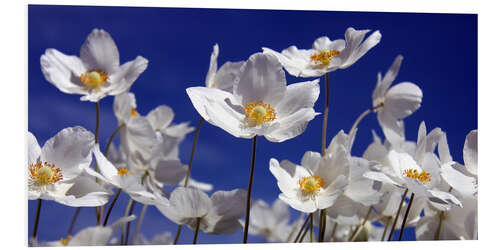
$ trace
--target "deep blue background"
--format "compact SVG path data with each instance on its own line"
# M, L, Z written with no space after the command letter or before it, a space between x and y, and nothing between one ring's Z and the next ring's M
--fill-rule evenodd
M397 55L402 54L404 58L399 75L394 83L409 81L419 85L424 94L421 108L405 120L406 138L415 142L419 123L424 119L429 130L439 126L446 131L452 157L462 163L462 150L465 138L469 131L477 128L477 15L311 11L238 10L218 9L45 6L29 5L28 13L28 128L37 138L41 145L63 128L80 125L92 131L95 129L95 103L79 101L80 96L64 94L45 80L40 69L40 57L46 48L54 48L68 55L79 55L79 49L93 28L102 28L109 32L118 46L121 63L134 59L138 54L150 60L148 68L137 80L131 90L136 96L139 112L144 115L158 105L165 104L175 109L175 123L189 121L196 127L199 117L184 90L189 87L203 85L213 44L218 43L220 47L219 67L225 62L245 60L252 54L261 51L262 46L280 51L292 44L300 48L310 48L317 37L327 35L333 40L343 38L346 28L381 30L382 41L351 67L331 73L332 95L327 137L327 144L340 129L348 130L359 114L371 106L371 95L376 83L377 72L385 73ZM216 127L204 122L200 135L192 175L195 179L214 184L215 190L247 189L252 140L236 138ZM306 150L320 151L322 115L310 122L308 128L302 135L282 143L270 143L262 137L258 140L256 166L252 198L272 202L280 194L275 180L267 168L270 157L298 162ZM57 240L65 236L74 209L51 202L43 202L38 236L41 241ZM169 231L175 236L176 225L165 218L154 208L150 206L141 230L149 239L157 232ZM372 141L371 129L383 136L374 114L361 121L352 154L359 157ZM107 97L101 101L101 118L100 141L102 147L118 124L112 110L113 97ZM198 243L238 243L242 241L242 231L230 236L199 235ZM83 208L74 232L95 224L95 209ZM122 216L128 197L122 195L110 218L110 223ZM187 164L194 132L181 145L181 160ZM28 229L31 234L36 203L30 200L28 210L29 218ZM184 228L179 243L191 243L193 232ZM323 78L321 81L321 95L315 107L318 112L323 112L324 100ZM287 83L304 81L287 74ZM412 227L404 237L410 240L415 239ZM264 238L250 236L249 242L262 242ZM135 213L139 214L140 206L136 206ZM298 213L290 209L295 219Z

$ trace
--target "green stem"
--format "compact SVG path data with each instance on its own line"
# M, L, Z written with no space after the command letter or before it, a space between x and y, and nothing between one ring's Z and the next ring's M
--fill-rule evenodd
M71 235L75 224L76 224L76 220L79 215L81 208L82 207L77 207L75 213L73 217L69 228L68 231L67 235L69 236Z
M313 226L314 228L313 218L312 220L313 216L311 212L310 230L310 241L311 243L314 242L314 229Z
M173 241L173 245L176 245L178 241L181 231L182 227L182 225L178 225L178 227L174 242Z
M329 81L329 73L326 73L325 76L325 103L323 120L322 139L322 144L321 151L323 156L325 155L326 149L326 138L327 124L329 108L330 97L329 94L330 90Z
M372 206L370 206L366 215L363 221L358 225L353 233L350 238L349 241L354 241L357 236L361 230L364 225L365 225L368 220L370 214L372 210Z
M104 221L102 225L105 226L106 226L107 223L110 215L111 211L113 208L121 192L121 189L118 189L117 192L114 197L110 205L110 206L107 211Z
M294 241L295 244L299 239L299 238L303 231L307 223L311 218L311 215L308 215L306 219L301 227L301 228L298 233Z
M196 244L198 234L199 230L200 223L201 219L199 216L196 221L196 227L193 240L193 244Z
M389 227L390 223L392 219L392 217L388 217L387 220L386 225L385 223L384 231L382 236L381 241L384 241L385 240L385 236Z
M358 117L351 128L349 132L349 135L350 137L359 124L361 120L369 114L376 111L379 108L383 106L383 103L380 104L376 106L366 110L359 116Z
M302 242L305 237L305 234L306 236L309 230L310 230L310 226L308 226L307 225L306 229L302 235L299 241L300 242ZM313 223L312 218L312 216L309 222L309 225L311 225Z
M143 206L141 210L140 216L137 222L136 226L132 235L131 241L130 244L133 245L137 236L144 218L145 214L147 210L148 206L147 204L143 204Z
M247 194L246 205L246 215L245 219L244 236L243 243L245 244L247 243L250 214L250 210L251 194L254 171L255 163L256 148L257 140L257 136L254 136L253 141L252 153L251 166L250 174L249 178Z
M391 241L396 227L400 212L405 199L408 192L408 189L406 189L403 195L398 208L396 215L395 215L393 224L388 238L387 241Z
M305 213L300 213L302 214L298 217L301 218L299 219L294 223L291 231L288 236L286 241L284 242L289 243L293 235L297 229L297 227L300 221L303 218L304 214Z
M401 241L405 227L405 226L409 212L411 208L412 203L414 198L414 193L412 193L410 199L408 206L406 210L406 212L403 220L401 229L398 241Z
M320 213L320 221L318 233L318 242L323 242L324 240L324 236L326 229L326 210L324 209L322 209Z
M337 229L338 224L339 223L335 222L333 228L330 238L330 241L333 242L334 242L335 233Z
M36 239L38 227L40 214L41 207L42 201L43 200L39 199L37 201L37 205L35 219L33 228L32 237L32 238Z
M131 221L127 222L126 229L125 241L125 245L128 245L128 243L130 228L131 222L129 222ZM136 203L133 199L132 201L132 205L131 203L130 209L128 215L129 217L133 212L133 210L135 206Z
M95 144L98 144L99 140L99 126L100 120L99 116L100 112L99 102L97 100L96 105L96 121L95 138Z
M121 226L120 244L120 245L124 245L125 241L124 232L125 234L125 229L124 227L126 226ZM124 213L124 216L126 216L128 215L133 202L133 200L131 199L129 199L126 209Z

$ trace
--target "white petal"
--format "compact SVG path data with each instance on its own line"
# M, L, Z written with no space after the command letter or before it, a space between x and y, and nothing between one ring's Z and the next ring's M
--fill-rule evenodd
M439 156L441 163L445 163L452 162L453 160L450 153L449 148L447 141L446 133L443 133L443 135L440 140L438 146L438 150Z
M60 203L68 206L79 207L92 207L99 206L103 205L107 203L109 198L112 193L102 187L97 183L95 178L85 173L74 179L74 183L72 187L66 192L66 196L55 200Z
M88 36L85 42L82 46L80 50L80 57L87 69L99 69L109 74L113 72L118 69L119 65L119 53L115 43L109 34L105 30L94 29Z
M151 124L154 130L161 130L165 129L170 125L174 118L174 114L173 109L166 105L160 105L153 110L148 113L146 117L148 117L147 118Z
M124 93L117 95L114 97L113 108L114 113L118 120L120 124L128 122L131 116L132 109L134 109L137 107L136 102L135 96L133 93L129 92L124 92Z
M241 73L240 68L246 63L243 61L239 62L226 62L217 72L214 79L214 87L231 93L233 92L233 86L238 83L240 74Z
M270 165L269 169L275 178L276 178L279 189L284 193L293 193L297 185L297 184L292 177L286 170L282 168L280 164L276 159L272 158L271 157L269 164Z
M274 219L275 219L278 223L283 222L289 223L288 222L290 216L288 206L282 200L278 199L276 199L272 205L272 207L271 207Z
M319 167L320 164L322 159L321 154L318 152L306 151L308 152L305 152L301 160L301 165L309 169L314 173L316 172Z
M299 199L289 197L284 194L280 194L279 197L280 199L295 209L305 213L312 213L318 210L318 209L314 201L310 199L303 201L297 200Z
M385 174L381 172L369 171L368 171L364 173L363 176L369 179L387 183L394 185L399 185L399 183L395 181L391 178Z
M28 131L27 141L28 147L28 165L36 163L41 153L41 149L36 138L32 133Z
M162 160L164 159L158 161L154 174L155 178L160 182L167 185L175 185L182 181L186 175L187 170L187 166L183 165L179 160Z
M99 226L93 227L88 227L84 229L77 234L68 242L68 246L105 246L111 237L113 232L111 228Z
M193 105L200 115L208 122L221 128L232 135L236 137L250 138L255 135L242 129L242 122L244 119L243 109L239 110L235 110L235 108L241 108L235 101L232 94L218 89L201 87L194 87L186 89L186 91L190 98Z
M209 210L212 205L212 202L208 196L203 192L192 188L188 188L178 187L172 193L170 197L170 203L174 210L175 210L185 218L195 218L202 217L208 214Z
M453 204L460 207L463 207L461 202L453 195L447 192L445 192L437 190L429 190L429 194L430 192L432 196L442 201L446 202L450 204ZM436 201L435 200L431 198L430 200L432 201Z
M124 149L126 153L131 154L136 152L141 154L144 159L150 159L152 155L153 146L157 143L157 139L156 134L148 120L144 117L136 116L130 119L125 127L120 134L120 140Z
M80 81L80 75L86 72L86 69L78 57L74 56L68 56L54 49L47 49L40 59L42 72L46 80L53 84L62 92L70 94L86 94L87 92Z
M205 81L206 87L210 87L210 86L214 81L215 75L217 71L217 60L219 53L219 48L218 44L216 44L213 46L213 50L210 58L210 62L209 69L207 73Z
M420 107L423 95L421 89L416 85L412 83L408 82L404 82L396 85L392 87L387 91L383 109L388 112L389 112L397 119L402 119L408 116L414 112Z
M118 171L114 165L102 154L100 150L98 145L95 145L92 151L96 160L97 166L99 170L99 173L106 178L106 180L110 182L114 185L117 186L118 184L114 181L114 177L117 175Z
M280 62L287 71L290 74L297 77L312 77L310 76L303 76L303 72L310 63L310 57L311 51L307 50L299 50L296 46L292 46L279 53L270 49L266 48L262 48L264 54L269 54L273 55L278 58ZM321 74L313 76L320 76L325 73L323 71Z
M401 63L403 59L402 55L398 55L395 59L393 63L382 79L379 79L379 80L375 89L372 95L373 105L374 106L375 106L379 103L375 103L376 100L384 97L389 87L395 79L399 71Z
M201 182L196 180L191 177L190 179L189 177L188 187L192 187L203 191L208 192L212 190L213 189L213 185L209 183L207 183ZM182 179L180 185L182 185L184 184L183 180Z
M174 137L179 138L182 140L185 136L187 134L193 131L194 131L194 127L190 127L189 124L189 122L183 122L183 123L172 125L166 128L165 133L170 136Z
M330 148L332 153L326 155L323 161L322 161L318 170L315 174L319 176L324 180L326 185L328 185L336 180L338 177L343 176L347 178L349 177L349 172L350 166L348 153L343 145L335 144Z
M393 146L397 148L403 143L405 139L404 132L404 125L402 121L398 121L389 111L382 109L377 114L377 118L380 125L381 126L387 141L389 141Z
M109 81L110 83L108 88L106 88L106 92L110 95L116 95L124 92L129 90L132 84L136 81L140 74L144 72L148 65L148 60L138 55L135 60L128 62L124 64L114 73L109 76Z
M343 39L339 39L332 41L327 37L323 36L324 37L320 37L315 40L312 47L316 50L333 50L342 51L345 47L345 42Z
M477 175L477 168L478 156L477 152L478 148L477 139L477 130L473 130L467 135L466 140L464 145L463 154L464 162L465 166L472 174Z
M337 57L344 62L340 66L340 68L347 68L358 60L372 48L379 43L381 39L381 35L378 30L374 32L361 44L362 41L366 33L367 33L371 30L356 30L352 28L348 28L345 33L346 47Z
M252 55L241 69L240 79L238 84L233 91L235 95L242 98L242 104L246 105L251 102L263 102L274 107L279 103L284 96L286 91L286 83L285 74L279 61L275 56L268 54L257 53Z
M276 119L276 123L279 123L279 127L277 129L271 130L265 135L266 139L273 142L282 142L289 139L293 138L303 133L307 127L309 121L311 121L315 116L320 114L315 112L313 108L304 108L288 116L283 117L279 117Z
M82 170L84 168L89 166L92 160L91 151L94 144L94 135L90 132L82 127L77 126L63 129L58 134L47 141L42 148L41 157L41 162L47 162L55 165L55 168L60 168L64 180L68 180L77 176Z
M221 216L225 219L233 219L237 220L243 216L245 212L246 191L241 189L235 189L230 191L218 191L214 193L211 197L212 202L215 213L219 216Z
M315 79L317 80L310 81L291 84L286 87L286 92L284 97L281 101L275 108L278 116L287 116L296 112L303 108L313 108L319 96L320 90L319 84L319 79Z

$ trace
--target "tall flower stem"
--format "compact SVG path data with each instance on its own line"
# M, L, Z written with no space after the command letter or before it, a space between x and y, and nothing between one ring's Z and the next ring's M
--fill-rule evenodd
M67 234L69 237L72 233L74 226L76 222L77 217L79 216L81 206L80 208L79 206L76 210L71 222L70 226L68 230Z
M302 235L299 241L300 242L302 242L305 236L305 234L306 236L311 227L309 226L310 225L313 223L312 219L312 215L310 220L309 223L310 224L306 227L306 229Z
M364 225L365 225L368 220L369 217L372 210L372 206L370 206L366 215L364 218L363 222L362 222L358 225L353 233L349 239L349 241L354 241L357 236L361 230Z
M312 217L313 217L313 215L311 212L310 230L310 241L311 243L314 242L314 225Z
M247 243L250 214L250 210L251 192L253 179L255 163L256 148L257 140L257 136L254 136L253 141L251 167L249 179L247 192L246 209L245 225L244 230L244 236L243 243L245 244Z
M329 73L326 73L325 76L325 104L323 120L322 139L322 144L321 151L323 156L325 155L326 143L326 137L327 125L329 109L329 105L330 99L329 94L330 90L329 81Z
M95 144L99 145L99 134L100 116L100 108L99 103L97 100L95 105L96 109L96 119L95 138ZM99 209L99 207L96 207L96 215L97 225L101 224L100 223L101 215L102 217L101 212ZM78 210L74 214L79 213L79 210ZM96 171L97 169L97 164L96 166ZM97 183L97 178L96 181Z
M143 204L143 206L141 210L140 216L138 220L131 239L130 244L133 245L140 229L142 223L147 210L148 206L147 204Z
M330 241L333 242L334 242L335 233L337 229L338 224L339 223L335 222L333 228L330 238Z
M193 244L196 244L198 234L199 230L200 223L201 219L199 216L196 220L196 227L193 240Z
M128 216L130 212L132 204L133 204L133 200L131 199L129 199L126 209L124 213L124 216ZM125 229L124 227L126 226L121 226L120 244L121 245L125 245L125 239L124 234Z
M300 213L302 214L300 215L298 220L294 223L292 229L287 238L285 242L287 243L290 242L291 239L293 235L296 231L298 226L304 215L304 213Z
M121 192L121 188L120 190L119 188L113 199L110 205L110 206L107 211L104 221L102 225L105 226L106 226L107 223L112 209L114 206Z
M125 243L124 241L125 245L128 245L129 234L130 230L130 226L131 222L129 222L131 221L127 222L126 226ZM130 209L128 213L128 216L132 215L134 207L136 203L135 201L131 199L132 200L132 204L130 205Z
M323 242L324 240L324 236L326 229L326 211L327 210L323 209L321 210L320 211L320 220L318 234L318 242Z
M411 208L412 203L414 199L414 193L412 193L410 199L408 206L406 210L405 215L403 220L399 237L398 241L401 241L402 239L403 234L405 227L405 226L409 212Z
M400 212L405 199L408 192L408 189L406 189L403 195L397 211L396 215L395 215L393 224L388 238L387 241L391 241L393 235L396 227Z
M359 124L364 117L365 117L369 114L376 111L379 108L383 106L383 103L380 104L376 106L366 110L359 116L358 117L351 128L349 132L349 135L350 137Z
M385 239L386 234L389 227L391 220L392 222L392 217L387 217L387 222L385 224L384 231L382 236L381 241L384 241Z
M190 158L186 175L184 183L184 187L187 187L189 182L190 175L191 173L194 156L195 151L199 134L201 127L202 124L204 120L201 116L195 132L195 136L193 140L193 143ZM182 225L179 225L177 229L176 235L173 244L176 245L178 241L182 229Z
M299 238L302 233L304 229L307 224L307 222L311 219L311 215L309 215L306 219L301 227L301 228L298 233L294 241L295 244L299 239Z
M43 200L39 199L37 201L37 205L35 219L33 228L32 237L36 239L38 227L40 214L41 207L42 201Z

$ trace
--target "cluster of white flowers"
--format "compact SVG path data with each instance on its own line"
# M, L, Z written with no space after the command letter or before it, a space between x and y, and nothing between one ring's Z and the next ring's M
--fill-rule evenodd
M190 162L187 166L179 158L179 145L186 135L196 130L187 123L173 124L174 111L166 105L160 105L145 116L138 113L135 97L129 88L147 67L149 61L140 56L120 66L119 52L111 36L104 30L94 29L81 48L79 57L66 55L54 49L48 49L41 57L41 68L46 80L65 93L82 95L81 100L95 102L98 108L99 100L109 95L114 96L113 110L117 119L117 129L110 139L103 153L93 133L79 126L63 129L41 147L33 134L28 131L28 196L30 200L51 200L71 207L97 207L99 225L86 228L74 235L62 235L58 242L36 242L36 220L31 245L50 245L177 244L181 226L174 239L173 232L164 232L150 241L136 231L129 242L111 238L116 229L135 219L134 215L124 217L107 227L107 219L120 192L128 194L131 204L136 202L145 204L137 226L142 222L147 206L154 206L169 220L179 225L184 225L195 232L194 244L199 231L209 234L233 234L244 228L244 243L248 234L259 235L271 242L328 241L372 241L391 240L394 230L414 225L417 240L477 239L477 130L471 131L464 142L463 165L453 160L449 151L445 132L438 127L428 133L424 122L419 126L417 143L405 139L403 119L415 112L421 105L423 93L415 83L404 82L391 86L399 71L403 57L398 55L385 75L379 74L372 98L372 107L364 113L349 132L339 131L322 153L303 150L304 154L299 165L286 160L269 159L269 170L278 182L268 189L278 189L282 192L270 207L264 200L251 200L253 165L248 189L220 190L208 195L214 186L190 178L194 149L201 124L204 120L238 138L254 139L254 158L257 136L263 136L271 142L281 142L292 139L305 131L309 122L319 115L314 106L320 94L320 79L290 84L286 82L285 71L295 77L319 77L353 65L382 39L377 30L364 39L370 31L347 28L344 39L331 40L327 37L321 37L314 41L312 49L306 50L292 46L279 53L267 47L242 62L228 62L217 68L218 45L214 45L204 87L190 87L186 92L201 119L197 128ZM350 155L359 122L366 114L375 113L385 137L385 143L373 132L373 140L362 156ZM289 207L304 213L291 222ZM120 146L116 149L111 140L120 133ZM166 191L165 186L175 186L172 192ZM312 234L317 227L318 237Z

